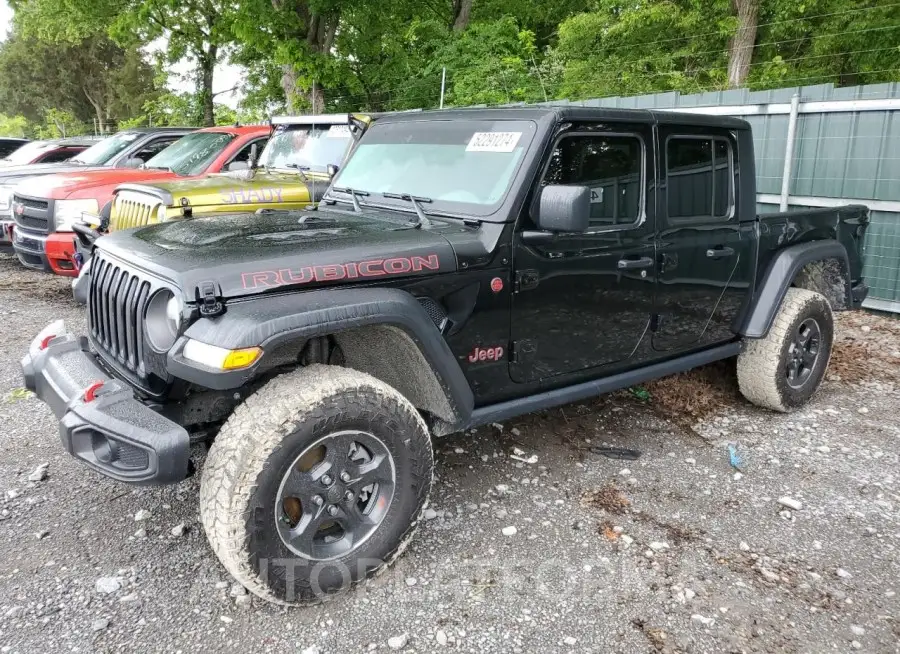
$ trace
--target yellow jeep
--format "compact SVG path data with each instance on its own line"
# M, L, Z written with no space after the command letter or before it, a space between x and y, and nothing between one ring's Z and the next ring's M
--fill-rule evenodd
M142 184L125 184L117 188L107 216L101 216L101 231L113 231L195 216L254 211L267 208L291 209L302 208L319 201L335 172L374 118L364 114L333 114L311 116L279 117L271 119L272 133L261 154L249 163L233 162L227 172L211 174L199 179Z

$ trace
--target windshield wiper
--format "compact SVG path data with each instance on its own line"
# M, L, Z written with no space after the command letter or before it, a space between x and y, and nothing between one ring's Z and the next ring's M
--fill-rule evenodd
M302 165L294 163L288 163L284 165L288 168L296 169L304 182L308 182L309 178L306 174L306 172L311 170L311 167L307 165Z
M170 172L174 172L172 168L164 166L150 166L144 165L144 169L153 170L160 170Z
M417 215L418 220L414 226L416 228L430 228L432 224L419 203L430 203L433 201L431 198L402 193L383 192L381 195L386 198L409 201L413 206Z
M365 197L369 196L369 192L355 189L348 187L333 187L332 191L343 193L350 195L352 199L354 210L357 214L362 212L361 204L358 198L361 197Z

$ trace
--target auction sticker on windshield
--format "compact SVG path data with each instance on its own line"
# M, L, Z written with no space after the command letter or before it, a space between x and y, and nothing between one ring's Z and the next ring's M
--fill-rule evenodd
M466 151L475 152L501 152L508 153L513 151L523 132L475 132L471 138L466 148Z

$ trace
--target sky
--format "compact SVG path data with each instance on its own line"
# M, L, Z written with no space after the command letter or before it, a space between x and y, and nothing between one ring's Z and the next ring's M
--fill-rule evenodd
M226 63L222 63L217 66L214 76L213 92L229 89L240 83L242 76L242 68ZM192 67L190 62L183 61L171 66L169 86L175 91L181 92L194 90L193 84L189 77ZM0 0L0 41L4 40L10 28L13 13L6 0ZM235 108L240 99L240 92L235 93L226 93L216 96L216 102ZM165 45L165 39L158 39L148 46L151 51L164 49Z

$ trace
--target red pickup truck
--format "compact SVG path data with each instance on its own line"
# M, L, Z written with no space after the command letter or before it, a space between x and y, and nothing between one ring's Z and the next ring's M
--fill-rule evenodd
M74 256L76 250L71 225L85 214L101 214L112 199L115 188L121 184L197 177L210 173L227 171L233 163L245 168L254 145L261 149L271 133L269 126L247 126L243 127L215 127L199 130L180 139L149 160L140 169L113 169L91 170L46 176L23 182L16 190L13 199L15 225L13 247L21 263L25 266L67 276L77 276L78 270Z

